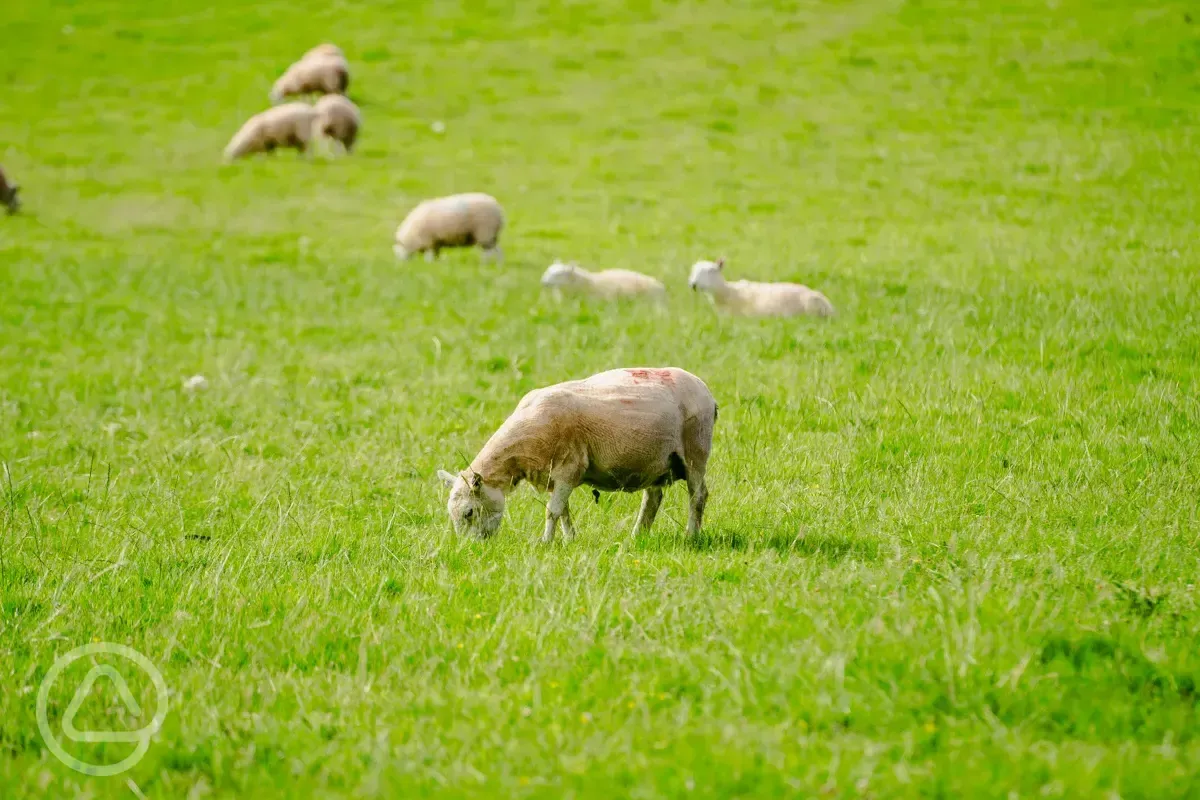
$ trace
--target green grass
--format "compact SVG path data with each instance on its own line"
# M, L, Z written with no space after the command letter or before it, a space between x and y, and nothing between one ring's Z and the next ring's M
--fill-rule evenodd
M240 3L5 2L0 163L23 186L24 214L0 220L0 788L3 798L135 797L223 797L1110 796L1155 798L1200 796L1200 474L1200 249L1200 14L1187 3L875 1L757 3ZM720 403L704 539L686 541L684 488L672 489L651 537L628 540L638 497L576 495L574 543L538 545L544 497L521 489L496 540L460 541L450 532L436 471L469 459L527 390L615 366L679 365L705 378ZM143 761L123 777L86 778L51 757L35 725L36 689L58 654L95 639L130 644L157 662L171 690L171 712ZM273 157L222 167L221 148L291 59L324 39L346 49L365 122L359 152L340 160ZM393 261L391 231L419 197L475 189L497 194L510 216L501 269L461 251L434 265ZM685 286L690 263L719 254L734 277L800 280L825 292L840 312L832 321L721 319ZM554 257L651 272L669 284L670 311L540 298L536 279ZM75 745L75 752L116 762L130 747ZM199 372L213 385L189 397L181 381Z

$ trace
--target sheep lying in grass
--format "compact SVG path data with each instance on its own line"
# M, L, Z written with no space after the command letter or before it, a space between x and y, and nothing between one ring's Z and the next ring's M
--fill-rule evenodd
M253 116L241 127L228 144L224 152L225 160L230 161L259 152L270 152L279 147L290 147L305 153L312 137L318 113L311 105L295 102L274 107Z
M686 481L690 497L688 536L699 534L708 494L705 475L718 408L706 385L697 377L679 368L613 369L583 380L571 381L529 392L465 470L456 475L440 470L438 475L451 490L447 509L456 531L487 539L496 532L502 519L506 495L523 480L550 492L543 541L550 542L560 521L565 538L574 536L568 501L571 492L582 483L603 491L645 491L633 534L649 530L659 509L664 487L679 479Z
M568 292L589 294L606 299L647 295L659 300L665 300L665 288L661 282L653 278L633 271L618 269L590 272L573 263L565 264L556 260L543 274L541 285L558 293Z
M352 150L361 126L361 115L356 105L344 96L336 94L329 94L319 99L314 106L316 114L316 134L339 142L347 153Z
M742 280L728 283L722 274L724 259L716 261L701 261L694 263L689 280L689 287L707 292L717 308L738 314L756 316L788 316L806 314L821 316L831 316L835 313L832 305L823 294L804 285L791 283L761 283Z
M275 83L270 93L271 102L279 102L288 97L313 93L326 94L345 94L350 79L348 62L340 49L333 44L322 44L310 50L298 61L292 64Z
M6 206L8 215L16 214L20 207L20 202L18 196L20 186L14 183L9 183L2 169L0 169L0 203Z
M492 256L502 260L502 253L499 246L499 236L505 224L504 213L495 197L481 193L467 193L426 200L417 205L407 216L396 231L393 250L399 259L404 260L419 252L424 252L426 260L433 261L442 248L481 246L484 258Z

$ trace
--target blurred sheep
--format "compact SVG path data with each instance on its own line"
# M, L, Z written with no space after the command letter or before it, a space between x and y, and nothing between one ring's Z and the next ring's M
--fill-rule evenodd
M823 294L804 285L791 283L763 283L741 280L728 283L723 276L724 258L717 261L699 261L693 265L688 285L694 290L705 291L718 309L741 315L754 316L789 316L805 314L825 317L834 315L834 309L829 301Z
M355 144L361 124L361 115L356 105L343 95L331 94L320 98L314 106L316 113L316 131L317 135L329 138L340 143L346 152L350 152Z
M426 200L417 205L402 222L395 233L393 251L399 259L405 260L422 251L429 262L435 259L442 248L479 246L485 258L493 256L498 260L503 259L498 239L506 221L500 205L494 197L483 193L464 193Z
M318 118L316 109L305 103L295 102L273 107L251 117L234 136L225 149L224 154L226 162L261 152L271 152L280 147L288 147L296 149L302 153L306 152Z
M661 282L651 277L629 270L613 269L596 272L590 272L574 263L567 264L556 260L544 273L540 285L559 293L583 293L607 299L614 299L623 297L648 296L658 300L665 300L666 290Z
M309 94L344 94L349 85L350 76L348 63L341 49L331 44L322 44L310 50L299 60L291 65L275 83L270 93L270 100L277 103L288 97Z

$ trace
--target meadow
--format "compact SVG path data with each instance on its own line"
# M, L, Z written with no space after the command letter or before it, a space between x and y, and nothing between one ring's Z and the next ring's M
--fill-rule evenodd
M0 164L23 188L24 212L0 221L0 795L5 798L460 797L1200 797L1200 474L1200 248L1200 14L1186 2L904 0L401 2L49 1L0 3ZM671 489L651 536L630 540L637 495L574 496L575 541L539 544L545 496L519 490L496 539L463 541L451 532L436 470L462 468L527 390L617 366L684 367L706 380L720 404L704 535L685 538L686 489ZM58 655L94 640L128 644L156 663L170 689L170 712L142 761L120 777L88 777L50 755L34 717L38 687ZM222 166L221 149L289 62L322 40L344 48L366 125L348 158L278 156ZM479 189L497 195L508 213L502 267L465 251L399 264L390 251L393 228L422 197ZM839 311L832 320L721 317L685 284L691 262L720 255L732 277L799 281L825 292ZM542 297L537 278L558 257L648 272L668 284L669 310ZM120 760L129 744L74 744L94 759ZM112 700L84 712L96 724L114 716ZM192 374L208 377L207 392L182 390ZM60 721L70 690L50 707Z

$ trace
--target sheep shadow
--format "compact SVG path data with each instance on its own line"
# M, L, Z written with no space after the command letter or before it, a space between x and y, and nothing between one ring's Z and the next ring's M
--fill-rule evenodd
M685 540L687 548L698 552L737 551L771 549L783 555L798 555L803 557L818 558L831 562L847 560L873 561L879 559L879 544L876 540L852 538L842 535L801 530L795 533L779 531L764 531L762 537L721 527L706 528L696 539Z

